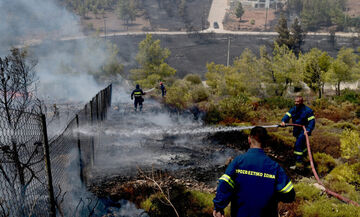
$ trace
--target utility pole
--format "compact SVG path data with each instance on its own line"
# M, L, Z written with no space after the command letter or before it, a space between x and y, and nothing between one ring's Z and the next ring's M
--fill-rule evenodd
M105 40L106 42L106 19L104 17L104 28Z
M265 6L266 10L265 24L264 28L265 26L265 32L267 28L267 23L268 11L270 3L269 1L271 0L266 0Z
M231 38L229 35L228 39L228 43L227 56L227 66L229 66L230 54L230 46Z

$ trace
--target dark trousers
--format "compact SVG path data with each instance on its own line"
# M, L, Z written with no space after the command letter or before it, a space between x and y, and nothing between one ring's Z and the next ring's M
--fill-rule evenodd
M302 162L304 155L306 155L307 150L306 143L306 138L302 131L296 138L297 138L294 149L294 153L296 160L296 162Z
M141 112L142 110L142 104L143 100L142 97L135 97L134 103L135 111L137 110L137 106L139 103L139 108Z

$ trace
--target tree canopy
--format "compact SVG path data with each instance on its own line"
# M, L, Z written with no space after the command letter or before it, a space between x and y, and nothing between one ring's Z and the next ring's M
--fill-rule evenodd
M153 87L160 80L164 80L168 77L175 75L176 70L168 65L165 61L170 55L170 51L166 48L161 48L160 44L160 40L154 40L151 34L148 34L144 40L140 42L139 46L139 50L136 57L136 60L139 66L139 68L131 70L131 78L135 81L141 85L145 87Z

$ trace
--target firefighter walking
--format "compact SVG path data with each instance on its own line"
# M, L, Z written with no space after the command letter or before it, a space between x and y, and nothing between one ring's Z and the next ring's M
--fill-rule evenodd
M134 104L134 109L136 113L137 109L138 104L139 106L139 110L142 111L143 103L144 100L142 96L145 95L145 94L142 89L141 89L139 84L136 84L136 88L132 91L131 95L131 99L132 101L135 97Z

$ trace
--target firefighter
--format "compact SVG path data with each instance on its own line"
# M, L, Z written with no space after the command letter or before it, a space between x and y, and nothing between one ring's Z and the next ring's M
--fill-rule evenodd
M278 201L287 202L292 202L295 198L295 192L293 188L293 184L285 173L284 169L279 166L279 164L270 159L264 152L262 147L267 137L267 132L265 128L261 127L254 127L251 131L248 137L248 141L250 145L250 149L245 153L235 158L229 165L226 170L225 174L220 177L215 198L213 199L214 205L213 217L224 217L224 209L231 201L231 216L234 217L250 216L255 217L265 216L267 217L278 216L277 207Z
M166 94L166 89L163 83L164 82L160 82L160 88L162 93L162 97L164 97Z
M132 101L135 96L134 105L134 109L136 113L137 109L137 105L139 104L139 110L142 111L143 104L142 104L144 100L142 96L145 95L145 94L142 89L141 89L139 84L136 84L136 89L133 90L131 94L131 99Z
M295 106L286 113L282 119L281 126L285 126L289 121L292 118L292 123L297 124L304 125L309 136L315 127L315 117L312 109L304 105L302 96L296 96L295 99ZM296 127L296 125L293 129L293 136L297 138L294 147L295 165L289 167L292 169L300 169L300 170L304 169L303 160L303 156L306 155L307 150L306 145L306 140L305 133L302 127Z

